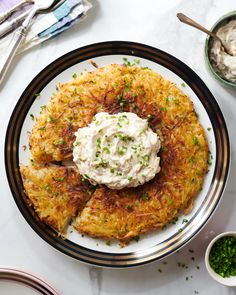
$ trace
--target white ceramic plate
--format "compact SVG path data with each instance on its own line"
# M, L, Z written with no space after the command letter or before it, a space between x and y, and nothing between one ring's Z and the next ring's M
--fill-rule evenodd
M60 295L61 293L55 289L42 279L31 273L13 268L4 267L0 267L0 294L9 295Z
M31 82L22 95L13 113L9 123L6 140L6 166L9 182L14 197L19 208L26 219L38 234L54 247L75 258L92 264L115 267L134 266L149 262L163 257L172 253L186 243L202 228L214 211L221 197L227 177L229 165L229 143L227 129L221 112L215 100L203 82L193 71L180 61L164 52L145 45L128 42L105 42L84 47L67 54L55 61L46 68ZM176 83L192 99L196 111L199 115L199 119L206 132L210 150L213 157L209 172L206 176L203 188L196 200L192 212L187 216L180 216L176 224L171 224L164 230L142 235L138 243L134 241L124 248L114 243L109 246L103 241L78 234L77 232L68 230L68 235L66 240L61 239L48 227L40 222L32 209L28 207L19 172L19 163L28 163L29 150L23 151L23 145L28 146L28 133L32 128L34 123L29 115L39 116L40 106L47 104L51 95L55 90L56 84L71 80L73 73L77 73L94 70L93 66L87 61L91 59L101 67L113 63L122 64L124 56L128 58L132 63L134 59L139 59L141 67L148 67L161 74L167 79ZM40 93L40 98L35 98L35 93ZM187 223L182 221L188 219Z

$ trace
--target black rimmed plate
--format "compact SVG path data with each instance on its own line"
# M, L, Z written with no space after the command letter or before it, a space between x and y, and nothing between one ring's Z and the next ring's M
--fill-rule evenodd
M6 135L5 150L5 161L7 174L12 193L19 209L29 224L44 240L57 249L66 254L81 261L100 266L117 267L129 267L143 264L160 259L176 251L198 233L212 215L222 195L226 183L229 167L230 156L228 132L223 116L216 101L202 80L186 65L174 57L158 49L138 43L114 41L94 44L77 49L59 58L44 69L35 77L22 94L11 116ZM206 176L203 187L196 200L192 212L187 216L180 216L176 224L168 226L165 230L143 235L138 243L134 241L122 249L115 243L109 246L101 240L90 238L69 230L67 239L62 239L50 228L41 222L32 208L28 206L27 198L24 194L19 168L20 163L28 163L29 150L24 150L28 143L28 132L32 129L33 123L30 114L39 115L40 106L47 104L51 95L55 90L56 83L70 81L73 74L94 69L88 61L92 60L101 66L113 63L123 63L124 58L141 66L150 68L177 84L192 99L196 111L199 115L199 119L206 131L210 150L213 157L209 172ZM34 95L38 93L42 94L38 98Z

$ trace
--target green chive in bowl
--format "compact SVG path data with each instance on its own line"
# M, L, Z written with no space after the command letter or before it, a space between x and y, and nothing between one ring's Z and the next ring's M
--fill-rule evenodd
M232 231L228 232L225 232L218 235L211 241L207 248L205 255L205 262L206 268L211 277L218 282L224 285L234 287L232 286L236 286L236 231Z
M216 68L210 58L209 53L210 50L213 42L213 38L211 37L207 37L205 43L205 62L208 69L211 75L223 86L225 86L231 88L236 89L236 82L233 82L228 80L224 78L220 75L220 71ZM232 20L236 20L236 11L233 11L223 16L215 23L211 29L211 31L215 33L218 29L226 24L230 21ZM236 60L236 55L235 58Z

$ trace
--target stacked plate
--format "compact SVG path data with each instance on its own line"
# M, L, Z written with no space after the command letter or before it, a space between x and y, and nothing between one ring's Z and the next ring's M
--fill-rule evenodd
M25 271L5 267L3 268L0 267L0 294L15 295L15 294L20 295L36 295L40 294L49 295L60 295L60 293L51 286L48 283L34 275Z

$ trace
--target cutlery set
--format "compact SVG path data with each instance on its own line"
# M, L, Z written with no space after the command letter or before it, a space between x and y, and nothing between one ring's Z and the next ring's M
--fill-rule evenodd
M46 13L56 8L66 0L33 0L35 1L29 0L23 0L9 10L5 12L0 15L0 38L15 29L15 32L7 49L2 59L0 67L0 84L1 84L10 65L15 55L17 50L23 39L26 35L29 28L33 21L34 16L39 13ZM26 11L11 20L7 19L18 10L24 6L29 4L32 4L30 8Z

